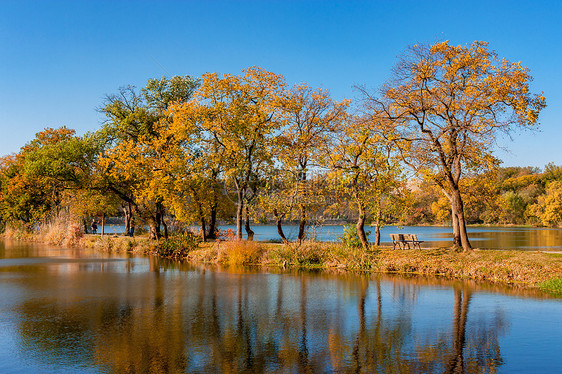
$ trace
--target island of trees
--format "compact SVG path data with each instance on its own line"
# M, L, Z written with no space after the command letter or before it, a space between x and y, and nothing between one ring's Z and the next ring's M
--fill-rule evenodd
M372 222L377 230L375 245L380 243L380 227L386 224L451 224L454 235L453 246L468 251L472 248L466 230L466 224L525 224L555 226L562 222L562 167L550 163L542 170L532 167L502 167L493 153L497 136L517 129L537 127L539 112L546 106L543 95L530 93L531 76L527 67L500 58L482 41L459 47L446 42L429 45L413 45L399 58L389 81L377 91L358 86L359 100L334 100L327 91L301 83L290 87L282 76L253 66L236 75L209 73L201 77L179 76L151 80L141 89L129 85L106 97L98 109L107 118L99 130L80 136L66 127L44 129L17 153L0 158L0 219L4 225L33 227L64 212L82 220L81 230L87 230L90 218L123 215L128 231L132 221L150 227L149 238L157 240L174 232L197 224L202 241L216 238L218 222L235 222L237 239L253 240L252 222L275 222L281 241L288 243L282 227L289 222L299 224L298 242L306 238L308 224L354 221L354 233L365 249L370 246L363 226Z

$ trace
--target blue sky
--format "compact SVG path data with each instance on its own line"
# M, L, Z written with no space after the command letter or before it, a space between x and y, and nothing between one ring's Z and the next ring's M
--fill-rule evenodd
M562 95L562 1L303 1L101 1L52 1L0 0L0 156L16 151L45 127L68 126L80 134L98 129L103 118L96 110L101 104L105 95L116 92L119 87L130 84L142 87L149 78L176 75L199 76L206 72L239 74L243 68L256 65L284 76L290 84L301 82L328 89L336 99L357 97L353 85L362 85L375 89L388 79L397 56L408 46L416 43L449 40L455 45L484 40L501 56L529 67L534 78L532 89L537 93L544 91L548 106L540 115L541 132L514 133L512 142L505 138L501 143L511 152L497 151L505 166L543 166L550 161L562 166Z

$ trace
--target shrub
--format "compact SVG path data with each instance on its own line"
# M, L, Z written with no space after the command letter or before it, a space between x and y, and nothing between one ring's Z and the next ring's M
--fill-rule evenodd
M222 249L219 253L219 262L231 265L243 265L256 264L260 263L261 258L264 252L264 249L262 245L253 241L226 241L221 245Z
M156 247L156 253L160 256L164 257L179 258L185 258L189 252L198 247L200 242L200 238L188 232L171 235L168 239L160 241Z
M327 245L324 243L319 243L312 241L304 241L301 243L292 243L287 245L283 245L269 251L268 254L268 261L273 264L284 266L314 267L324 266L327 256Z
M355 225L347 225L343 227L344 233L337 238L346 246L353 248L360 247L362 244L357 232L357 229ZM366 231L365 233L367 237L370 233L370 231Z
M66 234L64 238L63 242L65 246L74 246L78 244L83 234L81 227L78 223L72 223L67 227Z
M33 234L29 227L21 222L17 221L6 223L3 232L3 237L7 239L22 240L32 239Z

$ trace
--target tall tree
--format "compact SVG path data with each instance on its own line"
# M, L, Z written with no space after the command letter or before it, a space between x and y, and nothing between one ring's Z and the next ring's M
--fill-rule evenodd
M168 180L162 169L170 154L166 152L169 141L167 129L167 110L172 104L188 101L198 84L198 80L188 76L176 76L171 78L153 79L149 80L146 87L139 91L133 86L121 88L118 94L108 96L100 111L106 115L107 121L99 135L106 138L107 148L98 161L98 165L108 189L114 192L150 226L150 238L159 239L161 235L160 226L164 227L164 236L167 236L167 227L164 220L165 211L163 186Z
M330 150L326 152L330 161L329 165L332 171L332 180L338 196L345 202L349 199L354 203L357 213L356 230L363 247L366 251L369 246L364 227L365 223L374 216L377 226L377 232L376 243L380 244L380 227L385 206L388 206L388 201L394 199L393 194L397 194L400 187L401 170L395 157L394 144L386 138L387 124L374 118L368 119L353 118L341 125L333 143L329 144Z
M36 134L35 138L21 148L17 154L3 157L0 161L0 185L1 189L0 200L0 213L4 221L22 221L26 223L36 222L44 218L47 213L54 209L60 209L65 189L70 187L69 182L77 182L80 177L80 172L86 152L80 145L80 140L74 136L74 130L63 127L58 128L48 128Z
M213 158L209 163L222 163L222 173L227 186L233 187L236 198L236 222L238 239L242 239L242 226L244 215L246 219L245 227L250 241L254 236L249 224L248 206L257 195L258 190L263 181L263 173L273 165L272 149L275 133L280 127L276 102L285 83L282 77L266 71L258 67L253 67L244 70L242 75L236 76L227 74L223 76L216 73L203 74L201 86L194 97L194 102L176 106L173 110L177 116L196 118L204 150L212 150L206 155Z
M307 219L307 212L316 201L300 192L304 191L313 193L308 187L311 169L319 165L319 158L324 158L323 146L328 140L331 133L335 132L340 122L345 119L349 101L336 102L332 99L327 91L322 89L314 89L304 84L298 84L284 94L280 102L283 125L283 132L278 138L277 158L285 172L289 175L294 182L297 193L293 194L294 198L290 203L298 208L299 224L298 240L303 241Z
M393 72L393 79L381 90L381 99L362 91L375 110L382 110L401 133L403 159L421 175L434 181L450 201L451 205L454 239L454 245L468 251L472 248L466 230L464 207L460 182L466 170L485 168L493 164L492 150L498 132L508 132L517 127L525 128L537 125L539 112L545 107L545 97L531 94L529 86L531 79L528 67L499 58L495 52L488 50L486 42L477 41L467 46L451 46L448 41L431 45L414 45L400 59Z
M174 183L166 183L168 199L167 204L178 220L187 223L199 223L201 228L200 232L203 240L216 238L217 220L220 214L225 215L230 209L230 200L226 198L222 181L226 160L221 157L221 148L217 142L208 141L208 135L201 124L203 116L199 102L195 99L172 106L168 112L168 118L169 126L166 131L167 146L167 152L171 155L161 167Z

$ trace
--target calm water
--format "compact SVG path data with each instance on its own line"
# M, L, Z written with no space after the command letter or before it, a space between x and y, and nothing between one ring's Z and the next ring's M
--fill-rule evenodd
M562 229L544 228L500 227L469 227L468 231L471 243L475 248L498 249L537 250L548 251L562 251ZM383 245L391 245L390 234L402 233L417 234L419 240L424 240L423 247L431 247L448 246L452 239L452 227L446 227L388 226L381 229L381 241ZM339 241L338 236L343 235L343 226L339 225L311 227L309 235L320 241ZM276 226L262 226L252 226L257 241L280 240ZM288 225L283 227L288 240L294 240L298 234L298 226ZM107 233L124 233L124 225L112 225L105 228ZM370 240L375 241L375 229L367 226L366 230L371 230ZM222 230L232 229L235 233L236 226L221 226Z
M0 242L0 373L156 373L279 372L283 373L318 372L406 373L481 372L519 373L562 373L562 301L548 298L534 291L522 291L479 284L430 279L311 273L275 273L245 269L212 269L142 257L133 258L113 257L90 251L51 249L45 246Z

